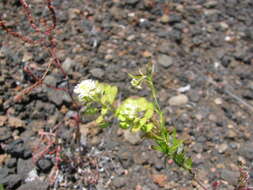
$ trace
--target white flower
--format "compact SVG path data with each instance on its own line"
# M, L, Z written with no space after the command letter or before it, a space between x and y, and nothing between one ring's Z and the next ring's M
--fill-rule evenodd
M86 79L88 80L84 80L76 86L75 85L74 92L74 93L78 94L79 101L83 101L86 98L91 98L95 96L96 95L101 92L101 90L98 84L98 82L90 79Z
M130 102L126 103L128 104L125 104L123 112L122 112L123 114L128 116L128 118L133 119L136 115L138 107L137 105Z

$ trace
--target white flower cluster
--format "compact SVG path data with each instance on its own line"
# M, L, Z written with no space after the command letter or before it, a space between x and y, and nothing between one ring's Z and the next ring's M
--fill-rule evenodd
M124 105L124 110L122 110L122 114L127 115L129 119L134 119L136 116L138 109L138 105L131 103L133 102L128 102L128 103Z
M82 82L75 86L74 91L78 96L78 98L80 102L84 101L88 99L92 99L101 92L101 89L98 84L99 84L98 81L91 80L91 79L80 81Z

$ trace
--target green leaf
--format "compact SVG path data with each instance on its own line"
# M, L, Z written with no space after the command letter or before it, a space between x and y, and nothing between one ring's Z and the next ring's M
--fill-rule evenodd
M151 131L154 126L154 124L153 123L149 123L147 124L142 127L142 130L147 133Z
M139 80L140 79L144 76L142 75L133 75L129 73L128 72L129 77L131 77L133 79Z
M154 150L161 152L163 152L163 150L160 146L156 145L152 145L151 148Z
M121 124L119 125L122 129L126 129L130 128L130 125L126 122L123 121L119 123Z
M161 136L163 140L164 138L164 141L168 141L169 135L167 129L161 129Z
M184 164L183 165L185 169L190 170L192 169L192 159L190 158L188 158L184 160Z
M147 110L144 116L147 120L151 118L152 117L154 112L154 108L152 104L152 107L151 105L147 105Z
M96 123L100 125L100 124L104 122L104 118L101 114L96 120Z
M105 121L103 115L101 115L96 119L96 123L100 126L98 127L104 128L108 127L110 124L110 123Z
M173 159L177 165L178 164L179 166L183 166L185 158L185 157L183 153L179 154L175 154L173 158Z
M162 152L167 155L168 155L169 148L167 144L165 143L167 142L161 141L156 141L159 146L160 146L161 150L161 152Z
M169 154L171 155L175 153L179 153L183 151L180 150L180 152L178 152L179 148L182 149L183 143L183 141L178 139L174 139L173 142L172 146L169 147Z
M4 190L4 187L1 183L0 186L0 190Z
M108 122L102 122L104 123L100 123L99 126L101 128L106 128L110 126L110 123Z
M177 135L175 127L172 132L171 136L175 139Z
M104 116L109 112L107 111L109 111L107 107L103 107L101 110L101 115Z
M117 95L118 90L116 86L112 86L107 84L100 84L101 86L102 89L103 87L103 93L101 99L101 103L105 105L108 104L112 105L114 102Z
M135 126L131 128L131 132L136 132L140 131L141 127L138 125Z
M147 120L146 118L143 118L139 120L139 125L142 126L146 124Z
M126 117L123 115L118 115L118 119L122 122L126 121Z
M137 117L135 118L134 118L132 122L133 122L134 125L139 125L141 120L141 119Z
M93 115L97 113L98 113L99 109L94 107L89 107L84 110L84 114Z

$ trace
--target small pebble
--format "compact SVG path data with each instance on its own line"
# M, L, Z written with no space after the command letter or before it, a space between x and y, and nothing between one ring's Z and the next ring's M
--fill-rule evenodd
M218 145L217 148L219 153L222 154L228 149L228 145L226 144L220 144L222 145Z
M214 101L216 105L221 105L223 102L221 98L216 98Z
M172 106L178 106L183 105L188 103L188 97L186 96L187 95L181 94L170 98L169 100L169 104Z

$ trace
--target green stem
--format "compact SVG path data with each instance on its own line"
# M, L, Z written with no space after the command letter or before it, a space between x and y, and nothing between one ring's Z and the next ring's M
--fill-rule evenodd
M160 121L160 124L162 128L165 128L165 122L164 115L160 107L157 97L157 93L153 83L153 77L151 76L149 76L147 80L149 88L151 89L152 97L154 100L156 111L158 113Z

